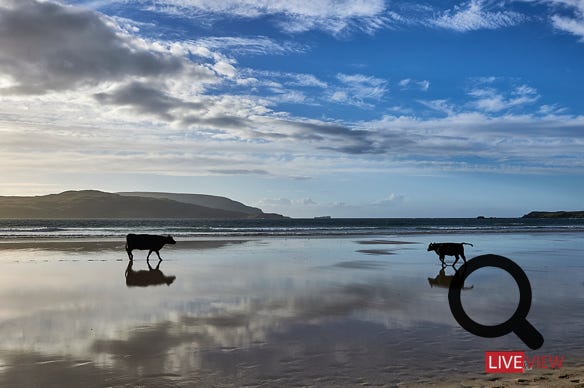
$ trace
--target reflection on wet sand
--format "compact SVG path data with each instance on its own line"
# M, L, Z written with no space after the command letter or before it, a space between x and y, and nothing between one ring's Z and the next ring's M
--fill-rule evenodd
M106 240L105 239L97 241L81 239L67 240L52 239L48 240L34 240L8 241L0 242L0 251L5 250L35 250L64 252L83 253L87 253L105 251L124 251L125 247L125 241L116 239ZM203 249L215 249L237 244L243 244L249 240L231 239L229 240L203 240L181 241L181 244L174 246L170 249L177 250L194 249L198 250Z
M417 242L403 241L391 240L377 239L374 239L370 240L363 240L355 241L356 243L364 245L401 245L414 244L418 244Z
M457 270L453 269L453 275L446 275L445 270L446 266L442 266L442 267L438 274L435 278L428 278L428 282L430 287L434 287L449 288L456 271ZM467 290L475 288L473 286L467 287L463 286L462 290Z
M386 265L387 263L379 261L367 260L356 260L352 261L345 261L334 264L334 267L350 269L377 269Z
M370 255L392 255L395 253L391 251L386 249L367 249L365 250L357 250L357 252Z
M148 270L133 270L133 261L129 261L128 265L125 272L126 284L129 287L137 286L142 287L153 286L165 284L168 286L172 284L176 278L176 276L165 276L163 272L159 268L162 260L159 260L156 267L154 269L147 260Z

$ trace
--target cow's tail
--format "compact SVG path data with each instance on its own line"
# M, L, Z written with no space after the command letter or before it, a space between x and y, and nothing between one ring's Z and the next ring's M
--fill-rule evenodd
M473 244L468 243L464 242L462 243L461 244L473 246Z

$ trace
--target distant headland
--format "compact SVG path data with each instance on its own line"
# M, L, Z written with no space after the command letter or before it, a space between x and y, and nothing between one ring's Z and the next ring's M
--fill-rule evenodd
M68 191L57 194L38 196L0 196L0 218L7 219L105 219L110 218L121 219L175 218L210 219L279 219L288 218L279 214L271 213L265 213L259 208L251 207L225 197L197 194L155 193L145 192L111 193L94 190L83 190L81 191Z
M532 211L521 218L584 218L584 211Z

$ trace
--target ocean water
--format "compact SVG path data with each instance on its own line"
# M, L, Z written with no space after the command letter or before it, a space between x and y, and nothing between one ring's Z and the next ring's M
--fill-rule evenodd
M269 220L196 220L164 219L142 220L4 220L0 219L0 239L21 238L63 238L104 237L123 238L128 233L170 234L178 238L205 237L285 236L332 236L355 235L394 235L417 234L458 233L507 233L530 232L584 232L584 219L528 219L514 218L462 219L435 218L401 219L390 219L297 219Z

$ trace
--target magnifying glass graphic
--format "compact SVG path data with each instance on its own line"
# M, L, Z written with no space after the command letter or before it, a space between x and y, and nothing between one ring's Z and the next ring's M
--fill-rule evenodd
M513 261L503 256L488 254L470 259L457 270L450 285L448 296L451 312L458 323L467 331L478 336L490 338L502 336L513 332L530 348L534 350L540 348L544 342L543 336L528 322L526 318L531 306L532 295L530 283L524 271ZM519 305L513 315L506 321L498 325L488 326L477 323L468 316L464 310L461 301L461 292L466 278L473 272L484 267L496 267L504 270L511 275L519 287L520 297Z

